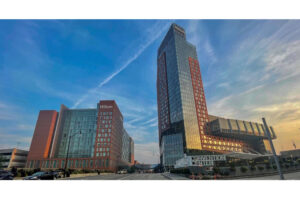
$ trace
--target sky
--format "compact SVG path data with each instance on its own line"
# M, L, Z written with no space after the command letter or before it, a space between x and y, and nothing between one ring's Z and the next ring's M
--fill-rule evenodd
M159 163L156 90L156 64L157 50L171 23L175 22L186 30L187 40L196 46L202 75L209 114L230 118L260 122L262 117L266 118L268 124L273 126L278 138L274 142L277 151L293 149L292 142L300 149L300 21L294 20L0 20L0 148L16 147L29 149L39 110L59 110L61 104L74 108L96 108L98 100L115 99L124 117L124 126L135 142L135 159L143 163Z

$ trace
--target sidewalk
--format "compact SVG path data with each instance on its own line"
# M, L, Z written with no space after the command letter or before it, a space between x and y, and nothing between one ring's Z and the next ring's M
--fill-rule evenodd
M166 172L168 173L162 173L162 175L170 180L190 180L190 179L176 174L170 173Z

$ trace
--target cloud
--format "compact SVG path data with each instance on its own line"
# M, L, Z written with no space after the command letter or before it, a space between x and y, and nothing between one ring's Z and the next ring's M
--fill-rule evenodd
M150 142L152 143L140 144L135 144L135 160L139 161L140 163L155 164L159 163L159 147L157 142Z
M138 50L134 55L127 59L125 63L118 69L111 74L98 84L98 86L94 88L89 89L88 92L78 99L75 103L72 108L76 107L84 101L87 97L92 95L99 90L102 86L106 84L111 80L117 75L125 69L141 55L154 41L160 37L163 32L169 27L169 23L162 25L158 31L157 27L157 25L154 26L152 30L147 30L153 34L150 33L146 39L145 38L146 41L140 46Z
M28 137L15 134L4 134L0 133L0 147L3 148L9 148L16 147L29 150L30 145L31 141L31 137Z
M231 87L226 88L226 93L215 91L215 96L208 100L208 110L210 114L232 118L261 122L261 118L265 117L269 124L273 126L278 138L275 142L275 146L277 150L292 149L292 144L289 142L295 141L297 146L300 146L300 136L299 132L300 124L300 97L299 93L300 89L300 60L298 56L300 55L300 37L299 22L289 21L276 24L276 28L272 29L269 27L275 25L270 22L266 22L253 29L251 33L256 35L253 37L249 36L239 40L235 50L228 54L227 59L231 62L223 65L227 73L226 81ZM222 83L216 84L223 90ZM270 35L266 35L265 31L269 31ZM212 87L205 91L213 90ZM222 97L224 94L228 95Z

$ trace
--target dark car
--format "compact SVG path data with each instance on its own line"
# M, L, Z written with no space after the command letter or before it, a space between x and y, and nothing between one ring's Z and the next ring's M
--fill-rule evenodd
M13 180L14 177L12 173L8 171L2 170L0 170L0 180Z
M54 175L56 179L64 177L64 172L61 170L57 170L52 172Z
M56 179L55 174L52 172L44 172L40 171L42 172L37 172L33 174L30 176L25 177L23 180L52 180Z

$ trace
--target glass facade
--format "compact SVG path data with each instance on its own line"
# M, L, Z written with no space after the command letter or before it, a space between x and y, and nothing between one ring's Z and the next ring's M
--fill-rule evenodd
M162 162L164 166L171 166L175 165L176 161L177 160L182 158L183 156L183 139L182 134L174 134L172 135L166 135L162 137L162 150L164 154L162 158L163 158Z
M185 30L173 23L161 44L158 51L157 62L157 98L159 126L159 142L161 154L160 158L162 163L169 165L174 164L176 160L182 157L184 153L189 154L200 151L202 152L221 153L232 151L242 151L243 141L237 139L233 139L211 135L210 131L206 125L209 121L203 84L196 50L195 46L186 41ZM243 123L239 124L235 121L222 121L226 127L233 127L234 130L246 132L245 126L242 127ZM241 124L241 129L238 128Z
M96 135L97 115L97 109L80 109L78 110L65 110L64 115L64 119L62 128L61 137L60 141L58 142L57 149L55 156L57 158L65 158L67 155L67 150L68 152L68 158L76 158L93 157L94 151L94 144ZM69 146L69 152L68 150Z

